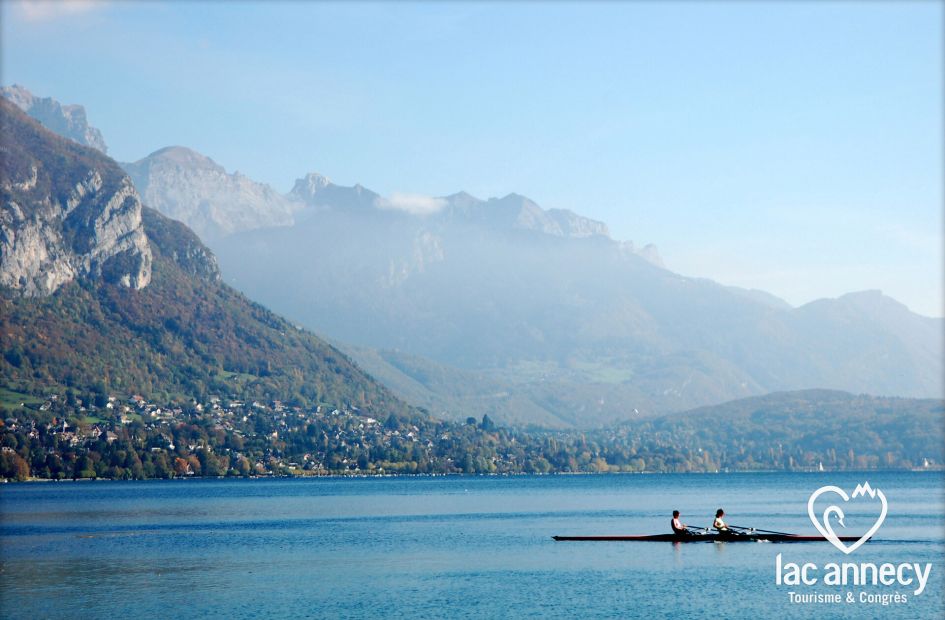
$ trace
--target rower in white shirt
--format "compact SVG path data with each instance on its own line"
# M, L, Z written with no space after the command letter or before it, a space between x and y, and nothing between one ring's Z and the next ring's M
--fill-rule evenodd
M691 532L688 531L687 526L680 521L680 512L674 509L671 524L672 529L675 535L680 536L692 536Z
M718 509L712 526L720 536L731 536L737 534L730 529L722 519L725 514L722 508Z
M722 518L724 515L724 509L718 509L716 513L715 518L713 524L713 528L719 531L728 530L727 526L724 522Z

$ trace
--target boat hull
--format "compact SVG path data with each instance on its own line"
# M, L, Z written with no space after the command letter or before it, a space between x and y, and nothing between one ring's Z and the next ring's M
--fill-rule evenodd
M828 540L822 536L806 536L782 534L772 534L754 533L721 535L712 533L686 536L679 536L672 534L613 536L552 536L555 541L585 541L610 542L759 542L797 543L802 542L822 542ZM859 537L839 537L839 541L854 542L858 541Z

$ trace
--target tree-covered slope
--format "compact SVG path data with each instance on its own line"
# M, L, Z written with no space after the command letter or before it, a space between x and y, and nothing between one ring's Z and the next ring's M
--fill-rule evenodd
M643 443L672 445L675 452L694 462L740 469L763 468L792 469L822 465L826 468L862 469L918 466L926 459L939 464L945 460L945 445L941 442L945 429L945 403L940 399L915 399L866 395L828 390L802 390L742 399L660 418L643 424L626 427L624 433Z
M19 391L35 392L63 386L106 393L137 393L157 397L199 397L213 394L235 398L296 400L304 404L323 402L373 408L401 408L400 404L333 347L284 320L218 281L209 253L184 226L146 209L143 218L155 257L152 284L138 292L103 281L74 281L46 298L15 298L7 293L0 302L0 328L3 334L3 358L0 365L6 383Z

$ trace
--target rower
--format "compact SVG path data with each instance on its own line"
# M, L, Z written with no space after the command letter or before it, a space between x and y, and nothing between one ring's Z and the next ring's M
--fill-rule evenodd
M722 518L725 514L723 509L719 508L716 512L715 518L713 522L713 527L717 532L721 536L728 536L734 534L725 523Z
M687 528L687 526L680 521L680 513L678 510L674 510L672 514L673 516L671 523L672 530L675 535L683 537L692 535Z

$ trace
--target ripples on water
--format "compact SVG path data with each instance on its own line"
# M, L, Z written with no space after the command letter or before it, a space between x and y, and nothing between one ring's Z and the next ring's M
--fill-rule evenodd
M566 618L641 617L945 617L945 479L934 473L647 475L270 480L237 480L10 484L0 488L2 527L0 538L0 611L5 618L139 616L187 617ZM553 534L637 534L666 532L672 509L679 508L689 526L708 526L717 507L724 507L730 523L781 531L816 534L806 514L807 497L817 487L832 483L849 491L866 479L889 499L889 515L874 540L847 557L826 543L795 544L554 543ZM774 557L797 562L934 562L928 590L917 598L905 587L910 602L886 607L870 604L819 605L789 603L787 591L834 592L824 585L806 588L775 586ZM876 516L869 506L847 509L847 535L865 531ZM876 587L867 590L893 593L897 588Z

